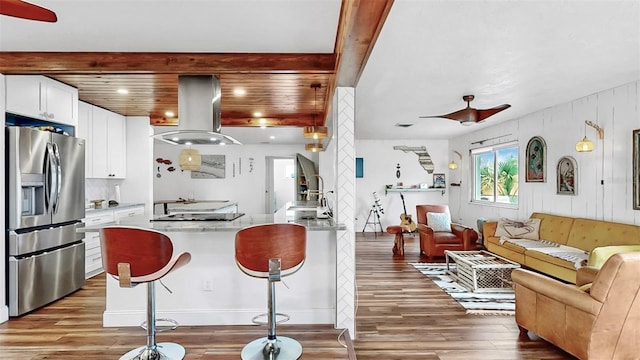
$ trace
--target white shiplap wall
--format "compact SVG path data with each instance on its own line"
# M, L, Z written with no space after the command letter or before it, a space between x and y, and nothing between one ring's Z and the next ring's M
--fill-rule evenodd
M463 155L463 165L464 177L461 196L450 196L450 207L454 218L459 217L464 224L475 226L477 218L497 219L502 217L517 218L528 218L532 212L542 212L640 225L640 211L633 210L632 165L632 130L640 128L640 81L635 81L615 88L603 91L546 109L451 140L449 146L451 150L459 150ZM519 205L517 209L477 205L469 202L470 195L469 166L469 150L482 145L470 145L474 142L500 135L508 135L502 138L485 142L483 146L517 140L520 146ZM532 136L542 136L547 144L547 178L545 183L528 183L524 181L526 159L524 154L527 143ZM562 156L571 156L577 160L577 196L556 195L556 164ZM596 130L588 126L585 135L595 143L594 151L589 153L578 153L574 146L585 134L585 119L594 122L604 129L604 139L599 141Z

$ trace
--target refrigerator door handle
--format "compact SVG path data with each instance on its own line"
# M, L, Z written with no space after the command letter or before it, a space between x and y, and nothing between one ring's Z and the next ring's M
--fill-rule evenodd
M61 159L58 144L53 143L53 148L54 155L55 173L55 199L53 203L53 213L58 213L58 208L60 195L62 184L62 178Z
M44 164L45 186L45 207L48 214L52 210L54 193L56 186L55 181L56 183L57 179L53 173L54 172L55 162L53 152L53 144L47 143L46 147Z

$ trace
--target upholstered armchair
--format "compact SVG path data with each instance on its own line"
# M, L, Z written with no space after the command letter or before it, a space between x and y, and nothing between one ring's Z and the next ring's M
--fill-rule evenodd
M613 254L600 269L589 267L578 269L577 285L567 284L544 275L523 269L517 269L512 272L512 279L515 285L516 321L523 336L530 331L580 359L638 359L639 354L637 342L640 331L640 266L640 252ZM583 282L592 280L591 284Z
M458 224L451 223L450 218L448 205L416 205L417 224L420 240L420 253L426 255L429 260L437 256L442 257L445 250L455 250L459 251L476 250L481 246L477 244L478 234L474 229ZM435 224L429 225L427 213L448 214L449 223L442 227L436 227ZM432 215L432 219L436 216ZM442 225L439 221L438 225Z

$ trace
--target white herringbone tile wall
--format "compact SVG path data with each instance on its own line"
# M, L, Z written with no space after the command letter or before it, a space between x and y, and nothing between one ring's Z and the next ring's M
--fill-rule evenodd
M336 328L348 328L352 338L356 338L355 325L355 220L355 200L356 196L355 181L355 138L354 133L355 111L355 89L350 87L337 87L333 102L334 116L336 120L336 174L337 180L336 187L338 203L336 209L337 221L345 225L345 229L337 232L337 253Z

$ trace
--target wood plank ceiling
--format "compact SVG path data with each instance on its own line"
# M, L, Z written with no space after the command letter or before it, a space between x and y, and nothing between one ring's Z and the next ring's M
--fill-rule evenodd
M0 52L0 74L42 74L79 88L79 99L126 116L149 116L152 125L178 125L178 75L183 74L214 74L220 77L222 93L222 125L243 127L260 126L277 126L300 127L325 123L335 86L355 86L394 0L343 0L333 54L275 54L253 53L232 54L208 53L163 53L29 52ZM127 88L127 96L116 93L118 88ZM243 89L246 95L235 95L236 89ZM322 85L317 91L310 86L315 83ZM174 117L165 116L165 111L173 111Z

